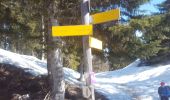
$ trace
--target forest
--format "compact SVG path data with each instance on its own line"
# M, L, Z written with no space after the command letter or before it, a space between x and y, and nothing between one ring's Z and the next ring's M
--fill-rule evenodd
M156 93L157 85L163 78L165 75L164 81L167 81L167 77L169 73L164 73L169 70L170 66L159 66L155 64L168 61L170 58L170 0L164 0L160 3L153 6L158 10L156 12L152 12L148 6L149 15L146 10L140 10L141 6L149 3L156 2L153 0L0 0L0 95L0 99L7 100L78 100L94 100L95 98L98 100L111 100L114 98L120 98L129 100L134 99L144 98L146 89L152 89L147 98L159 98ZM102 41L103 50L89 49L89 44L86 43L90 36L67 36L53 37L53 26L66 26L87 24L85 18L88 12L90 14L88 22L90 22L90 18L95 14L113 10L114 9L120 9L120 18L108 22L90 25L93 27L93 37L94 37ZM151 69L151 65L155 65L153 69ZM69 33L74 30L70 28ZM97 81L95 85L95 74ZM128 89L131 85L133 88ZM138 87L139 84L142 87ZM90 54L92 50L92 55Z
M90 14L106 11L110 9L120 8L121 14L120 20L116 21L112 21L108 23L94 25L94 31L93 36L99 39L103 42L103 51L92 50L94 71L98 72L102 71L113 70L118 69L124 67L136 59L142 59L145 64L154 64L160 61L167 60L170 54L170 1L166 0L162 3L158 5L155 5L160 12L153 13L149 15L144 14L145 11L138 10L140 6L146 3L151 2L151 0L90 0ZM44 0L0 0L0 48L21 54L27 55L31 55L40 58L38 59L46 60L48 55L47 50L49 46L47 42L48 34L48 24L50 18L56 19L60 25L81 25L81 14L80 8L81 0L52 0L48 1ZM60 41L55 44L57 47L61 48L63 57L64 66L75 70L79 69L83 54L82 40L82 36L76 36L74 37L59 37Z

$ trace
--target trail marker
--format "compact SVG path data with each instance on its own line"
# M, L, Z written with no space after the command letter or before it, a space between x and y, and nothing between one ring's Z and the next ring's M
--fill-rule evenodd
M98 40L98 39L91 37L89 37L89 45L92 49L93 48L97 49L102 50L102 41Z
M120 9L112 9L114 10L110 10L105 12L98 13L93 15L91 15L92 21L91 23L93 24L97 24L110 21L114 20L118 20L120 17Z
M73 26L52 26L52 35L53 37L62 36L79 36L88 35L92 35L93 31L93 26L91 25L75 25Z

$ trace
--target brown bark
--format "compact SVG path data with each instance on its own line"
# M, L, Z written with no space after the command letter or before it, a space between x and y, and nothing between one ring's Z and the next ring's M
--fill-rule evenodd
M58 25L57 21L54 19L54 15L55 9L53 0L51 2L51 4L49 4L49 15L48 13L49 17L48 30L47 47L47 66L49 79L49 83L51 92L50 96L50 100L64 100L65 88L64 76L63 69L63 61L61 49L59 46L59 42L57 46L56 43L53 39L52 35L51 34L52 30L52 26L54 26Z

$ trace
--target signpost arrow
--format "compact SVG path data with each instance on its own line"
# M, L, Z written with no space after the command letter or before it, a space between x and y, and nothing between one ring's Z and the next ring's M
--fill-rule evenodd
M89 45L92 49L93 48L97 49L102 50L102 41L98 40L98 39L91 37L89 37Z
M52 35L53 37L60 36L79 36L88 35L92 35L93 31L93 26L91 25L75 25L73 26L52 26Z
M93 15L91 15L92 20L92 24L97 24L110 21L114 20L118 20L120 17L120 9L112 9L114 10L110 10L105 12L98 13Z

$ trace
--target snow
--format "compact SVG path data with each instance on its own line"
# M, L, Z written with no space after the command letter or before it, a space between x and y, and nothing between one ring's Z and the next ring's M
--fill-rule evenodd
M18 67L22 68L27 72L32 73L34 75L40 75L47 74L47 71L46 62L40 60L36 58L31 56L21 55L14 53L6 51L2 49L0 49L0 63L10 64L15 66Z
M157 95L157 90L161 81L165 81L168 86L170 83L170 81L168 76L170 75L170 65L166 64L167 65L149 66L143 66L137 67L140 62L140 60L138 59L126 67L122 69L117 70L98 73L95 74L96 78L96 82L94 85L96 90L104 95L110 100L159 100L158 93ZM47 63L36 58L31 56L21 55L7 51L0 49L0 63L4 63L13 65L17 67L22 68L27 72L31 73L34 75L47 75ZM65 80L68 81L73 84L83 84L77 80L80 76L81 75L77 72L73 70L68 68L64 68Z
M107 91L105 93L110 100L159 100L159 98L157 92L157 88L159 87L159 83L162 81L167 82L165 83L170 84L168 77L170 74L170 65L166 65L162 66L162 65L156 67L150 66L145 66L137 67L140 62L140 60L137 60L128 66L122 69L114 71L98 73L96 75L96 82L95 86L102 90L103 90ZM118 95L111 96L109 95L112 94L116 94Z

